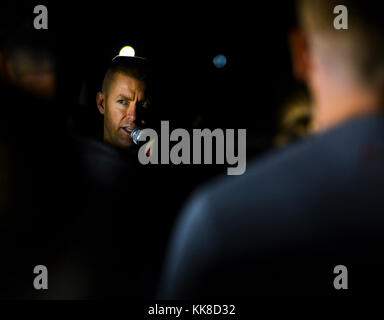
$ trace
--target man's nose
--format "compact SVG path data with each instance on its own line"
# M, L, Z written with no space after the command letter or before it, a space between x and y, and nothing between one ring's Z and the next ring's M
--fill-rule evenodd
M136 102L131 102L127 110L127 118L131 121L135 121L136 119L136 112L137 106Z

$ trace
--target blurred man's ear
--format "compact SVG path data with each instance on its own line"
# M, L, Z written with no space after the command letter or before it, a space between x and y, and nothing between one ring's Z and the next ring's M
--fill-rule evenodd
M310 66L309 51L307 39L304 33L301 29L295 28L297 29L292 30L290 34L290 46L292 63L294 76L298 79L297 80L306 82L308 79L310 70Z
M104 115L105 111L105 96L103 92L99 91L97 94L96 99L97 106L100 112L100 113Z

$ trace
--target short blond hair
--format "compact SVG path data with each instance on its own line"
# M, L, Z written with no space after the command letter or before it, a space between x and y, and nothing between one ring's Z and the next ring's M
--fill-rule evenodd
M382 82L380 85L384 85L384 45L384 25L383 20L380 15L381 9L377 3L369 0L345 0L341 1L331 0L297 0L297 14L299 23L309 37L320 37L331 44L329 54L339 55L345 60L345 64L350 68L354 69L355 72L365 83L370 82L373 86L378 79ZM334 12L334 8L338 5L344 5L348 10L348 30L336 30L334 27L334 19L338 16Z

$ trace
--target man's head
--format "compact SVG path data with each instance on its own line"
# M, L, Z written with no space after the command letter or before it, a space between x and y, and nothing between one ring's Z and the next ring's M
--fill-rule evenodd
M384 87L384 45L382 40L384 33L384 22L381 16L382 12L376 3L372 1L350 0L343 1L329 0L316 1L312 0L297 0L297 8L300 28L292 33L291 43L294 71L297 77L306 82L312 95L314 124L320 129L326 128L360 114L377 110L382 101L382 91ZM334 26L334 20L341 12L334 13L334 8L341 4L348 9L348 29L337 30Z
M104 117L104 141L118 147L128 149L134 146L130 133L136 126L145 126L146 116L148 112L150 102L148 89L149 75L149 65L147 60L140 58L118 56L112 62L105 75L101 91L97 93L96 101L99 111Z

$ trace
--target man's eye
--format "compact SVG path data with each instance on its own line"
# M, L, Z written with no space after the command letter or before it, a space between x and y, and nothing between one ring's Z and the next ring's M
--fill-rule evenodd
M121 99L117 101L119 104L125 104L125 100Z

